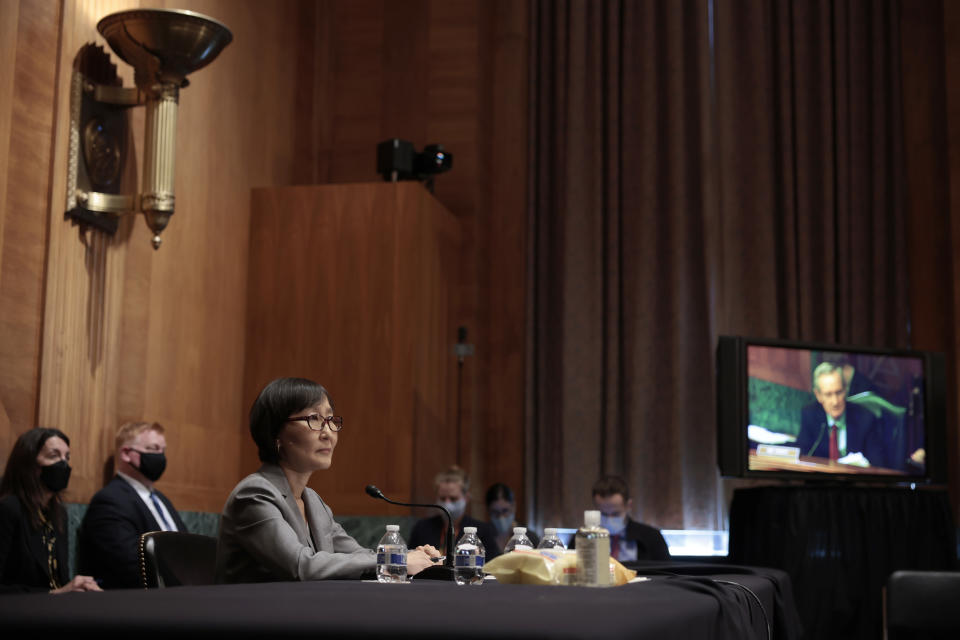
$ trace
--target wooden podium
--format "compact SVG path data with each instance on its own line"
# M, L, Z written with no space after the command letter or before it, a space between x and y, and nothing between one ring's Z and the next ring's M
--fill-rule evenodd
M265 384L278 376L307 377L325 386L331 394L336 414L345 417L330 470L314 473L311 484L339 515L384 514L409 515L409 511L368 497L363 487L373 483L394 500L433 500L432 476L455 460L456 362L452 349L457 337L454 298L459 277L460 230L458 220L418 182L382 183L262 188L252 190L244 395L249 407ZM244 473L253 472L260 465L250 436L244 448Z

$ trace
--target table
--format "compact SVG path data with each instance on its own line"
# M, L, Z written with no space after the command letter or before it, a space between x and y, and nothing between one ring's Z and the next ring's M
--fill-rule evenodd
M778 639L795 640L800 636L787 575L783 572L722 567L728 573L710 573L712 567L690 568L660 562L649 569L650 581L607 589L494 584L461 587L447 582L422 581L399 585L354 581L338 581L201 586L60 595L29 594L0 597L0 626L8 637L84 632L135 638L174 638L187 632L192 637L341 637L492 638L496 637L577 639L598 638L667 638L766 639L765 613ZM745 588L756 594L764 612ZM685 569L691 575L672 575Z
M814 472L834 474L886 476L903 476L907 481L907 474L901 471L876 466L864 467L859 467L855 465L843 464L828 458L813 456L799 456L797 460L792 460L769 456L762 456L757 454L755 449L750 449L748 457L748 470Z

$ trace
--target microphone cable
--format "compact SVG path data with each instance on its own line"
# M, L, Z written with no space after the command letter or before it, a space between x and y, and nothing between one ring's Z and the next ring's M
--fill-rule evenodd
M720 584L733 585L739 587L753 597L761 611L763 616L766 628L768 640L772 640L772 630L768 615L760 599L756 593L744 585L730 580L724 580L710 579L715 583Z

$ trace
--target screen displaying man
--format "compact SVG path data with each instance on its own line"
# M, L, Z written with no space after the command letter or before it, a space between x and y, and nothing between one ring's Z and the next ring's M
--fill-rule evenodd
M117 473L107 485L93 496L80 528L78 542L78 560L81 572L101 579L103 588L137 588L142 586L139 562L139 536L150 531L188 531L171 502L153 486L166 468L166 441L162 424L146 422L131 422L121 425L117 432L115 457Z
M882 423L876 415L868 409L847 401L847 390L842 368L834 363L824 362L816 367L813 374L813 391L817 401L801 409L801 427L796 443L800 450L800 455L821 457L834 461L861 466L885 465L882 435Z

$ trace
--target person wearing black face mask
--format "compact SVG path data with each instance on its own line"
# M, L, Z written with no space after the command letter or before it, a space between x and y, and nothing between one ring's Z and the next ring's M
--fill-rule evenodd
M121 425L117 432L115 460L117 473L107 485L93 496L80 528L78 543L78 567L101 579L105 589L142 587L140 573L138 549L140 535L150 531L188 531L173 504L153 486L166 468L166 443L163 426L157 423L131 422Z
M45 591L60 593L72 591L101 591L96 581L89 576L79 575L68 581L68 549L64 509L59 495L68 485L71 469L69 465L69 438L58 429L36 428L23 433L15 443L0 483L0 592Z

